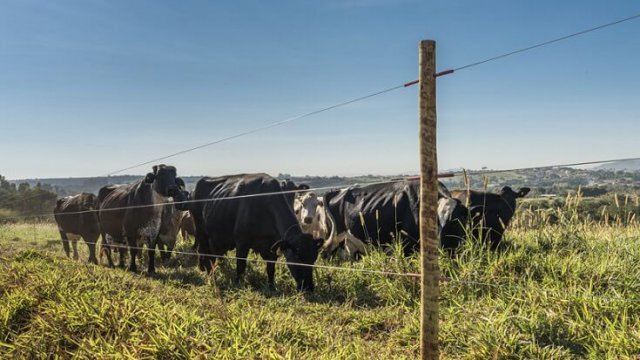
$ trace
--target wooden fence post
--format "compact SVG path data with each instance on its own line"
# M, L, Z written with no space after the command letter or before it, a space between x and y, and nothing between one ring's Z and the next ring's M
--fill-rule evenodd
M421 287L421 359L439 359L438 339L439 319L439 312L438 308L440 271L438 263L439 243L437 236L437 196L438 192L437 173L436 130L435 44L434 40L424 40L420 42L419 59L419 107L420 129L420 166L421 170L420 213Z

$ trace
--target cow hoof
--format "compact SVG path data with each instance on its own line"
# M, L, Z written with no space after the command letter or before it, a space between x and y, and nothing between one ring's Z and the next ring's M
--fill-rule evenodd
M132 266L129 266L128 269L128 271L135 273L137 272L137 268Z

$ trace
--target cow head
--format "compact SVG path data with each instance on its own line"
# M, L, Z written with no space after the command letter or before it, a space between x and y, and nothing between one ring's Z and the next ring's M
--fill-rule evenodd
M516 199L521 198L525 196L530 192L530 188L526 187L521 188L518 192L514 192L509 186L504 186L500 193L500 197L504 200L500 204L498 208L499 215L502 221L505 228L508 226L512 218L515 213L516 207Z
M177 181L176 171L175 167L162 164L153 166L153 172L146 175L144 182L152 185L154 191L164 197L170 197L174 195L179 195L178 193L179 185Z
M188 193L185 189L185 185L184 180L176 176L176 168L172 166L162 165L153 166L153 172L146 175L144 182L152 185L154 191L164 197L172 197L175 202L182 202L188 200ZM180 209L180 205L176 207Z
M279 249L283 254L288 264L287 265L296 283L298 290L305 291L314 291L313 272L313 266L308 266L294 265L293 263L313 265L318 257L318 248L322 245L322 240L314 239L312 235L301 233L288 239L281 240L274 244L274 248Z
M307 192L299 198L295 211L299 219L303 225L308 225L312 224L317 212L319 206L322 206L321 198L320 200L315 193L311 192Z
M525 187L516 192L506 185L499 194L494 194L493 196L498 195L497 199L488 201L484 204L470 207L469 212L474 222L474 227L476 227L476 234L479 230L483 231L483 237L489 241L492 249L496 249L503 238L504 232L510 223L515 213L516 207L516 200L525 196L530 192L530 188Z
M176 209L181 211L185 211L189 210L189 205L186 201L190 200L190 193L186 189L185 183L182 178L176 177L176 183L178 186L177 190L174 190L171 196L173 197L174 203Z

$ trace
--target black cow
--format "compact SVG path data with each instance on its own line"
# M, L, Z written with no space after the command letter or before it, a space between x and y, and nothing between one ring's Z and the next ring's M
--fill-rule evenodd
M129 271L137 271L136 262L137 248L142 246L146 240L149 256L148 273L155 273L155 249L160 229L163 210L164 206L175 206L167 201L171 196L177 202L186 200L187 196L180 188L185 185L181 178L176 177L176 170L174 166L159 165L153 167L153 173L148 173L145 178L128 185L115 186L111 185L101 188L99 194L100 206L99 217L102 233L104 246L107 252L109 266L113 266L110 241L128 245L130 257ZM119 266L124 267L124 253L121 249Z
M516 199L524 197L530 192L530 188L526 187L521 188L518 192L514 192L510 187L506 186L498 193L484 192L472 190L456 190L452 191L452 196L458 199L469 208L472 219L474 236L479 239L485 239L490 245L491 249L496 249L502 240L504 232L508 226L515 213L516 207Z
M73 247L74 259L78 260L77 242L81 236L89 247L89 261L97 265L96 250L96 244L100 235L100 231L97 212L98 204L97 198L94 194L88 193L81 193L79 194L65 197L58 200L54 209L54 215L62 241L65 253L69 258L70 254L69 240Z
M290 204L284 194L261 196L253 196L236 199L229 198L240 196L281 192L282 188L277 180L266 174L242 174L212 178L206 177L198 181L192 197L195 202L190 207L196 226L196 236L201 268L210 271L215 263L216 257L224 254L230 250L235 249L237 258L237 281L241 280L246 267L246 258L250 249L261 255L264 260L273 261L277 260L276 249L280 249L289 263L302 263L312 265L316 260L322 240L315 240L311 235L303 233ZM299 289L313 291L313 268L306 266L287 265ZM268 261L266 268L269 284L274 285L275 264ZM216 201L200 201L198 200L221 199Z
M327 254L333 253L343 242L351 243L349 252L358 252L364 247L364 243L372 243L376 245L388 244L400 237L403 241L405 255L418 249L419 241L419 193L420 185L419 180L407 180L390 183L355 186L340 190L332 190L324 195L325 208L331 223L331 234L323 247ZM439 234L442 246L451 252L465 236L464 226L467 212L459 200L454 199L443 184L439 182L438 211Z

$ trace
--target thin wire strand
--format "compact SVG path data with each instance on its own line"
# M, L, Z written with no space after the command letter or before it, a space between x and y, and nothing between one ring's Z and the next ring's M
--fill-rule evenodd
M55 214L60 216L73 215L104 211L119 211L129 209L134 209L145 208L169 205L211 202L227 200L242 199L269 196L273 196L300 193L301 192L310 192L324 190L342 190L354 186L363 186L385 184L406 181L405 179L391 179L393 180L353 184L346 184L335 186L318 187L307 189L291 190L276 192L262 193L206 199L189 200L163 203L127 206L121 207L102 209L94 209L71 212L67 212ZM43 214L26 215L6 217L4 219L12 218L16 219L18 218L41 217L55 215L52 213L41 213Z
M509 285L470 280L449 279L447 282L459 284L464 285L477 285L505 289L520 291L526 292L531 290L531 288L527 286L510 284ZM597 299L608 302L612 302L615 301L632 304L640 304L640 300L634 300L626 299L619 297L604 296L600 295L592 294L591 295L585 294L579 294L581 298L586 299ZM559 293L553 291L549 289L544 289L544 292L547 296L550 293ZM563 300L571 300L569 299L551 295L553 298ZM573 296L570 293L569 296Z
M632 16L597 26L557 38L539 43L495 56L479 61L467 64L459 67L438 72L433 76L438 77L451 74L457 71L477 66L500 59L548 45L565 40L588 33L612 26L622 23L640 18L640 13ZM412 85L420 82L419 80L415 80L407 83Z
M132 169L160 161L203 148L255 133L283 125L300 119L314 115L340 107L344 106L380 95L399 89L404 88L406 84L402 84L366 95L329 106L303 114L246 131L207 143L183 150L130 166L109 173L105 176L110 176Z
M591 165L615 162L630 161L636 161L640 160L640 157L633 157L629 158L621 158L605 160L588 161L582 162L567 163L563 164L549 165L530 167L526 167L505 169L491 170L467 171L466 173L469 175L479 175L494 174L517 171L532 170L537 170L568 167L587 165ZM448 175L455 176L459 176L463 175L466 171L458 171L454 172L448 173Z
M386 181L352 184L346 184L334 186L319 187L310 189L285 191L237 196L221 198L193 200L189 200L178 202L173 202L173 204L182 204L206 202L266 196L272 196L284 194L293 194L301 192L306 192L324 190L340 190L348 188L352 186L361 186L382 184L406 181L418 179L420 177L416 176L415 177L395 178ZM640 157L633 157L629 158L623 158L569 163L540 166L481 171L467 171L467 175L482 175L529 170L536 170L598 164L615 162L640 160ZM152 204L104 209L101 211L116 211L128 209L143 208L159 206L163 206L172 203L163 203L159 204ZM17 219L35 217L39 217L52 216L52 213L42 213L44 214L24 215L13 216L5 218ZM100 209L93 209L82 211L61 213L57 215L63 216L80 214L100 211ZM450 172L439 175L446 178L465 175L463 170L458 172Z
M259 258L238 257L225 255L203 254L173 250L159 250L167 253L191 256L200 256L210 258L233 260L243 260L248 262L281 265L307 267L322 269L363 273L388 276L394 276L414 278L420 278L422 274L409 272L405 273L390 271L353 268L349 267L325 265L300 263L274 260L270 260ZM445 283L451 283L465 285L483 286L504 289L522 291L529 291L530 287L521 285L492 283L474 280L464 280L447 278L441 280ZM590 295L580 294L580 297L584 299L597 299L608 302L617 301L632 304L640 304L640 300L631 300L618 297L604 296L594 294ZM131 247L125 244L120 244L112 243L107 245L111 248L124 249L134 249L142 251L150 249L142 247ZM555 293L545 288L544 293L547 295ZM571 300L562 297L551 295L552 297L562 300ZM43 239L46 241L61 241L58 239ZM101 243L95 242L86 242L84 243L98 245ZM35 237L33 242L39 242Z
M454 71L458 71L476 66L500 59L520 53L528 51L551 44L565 40L602 29L636 19L640 18L640 13L632 16L611 22L590 28L567 35L522 48L499 55L458 67L453 69Z
M187 252L175 250L159 250L159 251L173 254L177 254L191 256L200 256L210 258L233 260L244 260L249 262L270 263L281 265L307 267L355 272L360 272L381 275L416 277L420 277L420 274L416 273L402 273L389 271L366 269L362 269L346 267L314 264L273 260L258 258L238 257L234 256L209 254L203 254L192 252ZM100 245L120 249L134 249L142 251L150 249L137 246L130 246L120 243L114 243L102 244L98 242L89 242L85 241L86 244ZM60 241L60 239L45 239L45 241ZM38 240L34 238L34 242L38 242Z

